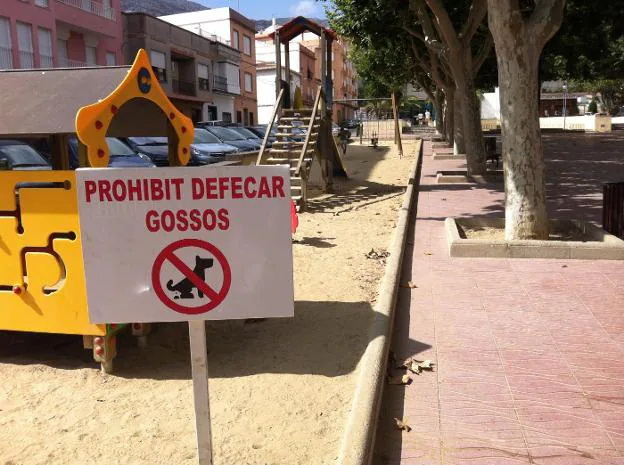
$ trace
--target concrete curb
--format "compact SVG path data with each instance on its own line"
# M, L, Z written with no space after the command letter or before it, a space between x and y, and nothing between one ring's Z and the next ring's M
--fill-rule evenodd
M464 226L493 227L504 229L504 218L491 218L475 216L461 219L445 218L445 230L450 257L524 258L557 259L620 260L624 260L624 241L592 224L581 220L564 220L550 219L551 230L568 230L574 228L583 232L588 238L584 241L522 240L507 241L503 240L467 239L461 237L458 228L458 223Z
M336 465L367 465L371 462L378 416L385 379L387 359L393 327L396 299L402 268L403 258L409 227L409 220L414 201L417 196L423 157L423 140L421 139L417 157L410 174L402 206L399 211L397 224L390 243L389 255L384 276L381 283L374 318L369 328L369 342L360 362L360 368L355 393Z

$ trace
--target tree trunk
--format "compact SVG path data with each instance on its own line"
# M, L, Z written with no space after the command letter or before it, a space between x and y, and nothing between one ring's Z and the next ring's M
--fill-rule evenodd
M468 175L480 175L485 173L486 169L486 156L482 133L481 122L479 111L476 100L474 86L471 78L466 78L457 80L457 91L461 104L461 113L463 125L463 130L467 161Z
M459 97L460 92L455 92L454 107L455 111L454 124L454 144L453 151L455 155L466 154L462 116L462 111L461 100Z
M445 129L446 133L446 137L448 144L452 147L454 143L454 120L455 116L454 101L454 89L445 90L445 98L444 121Z
M445 131L443 114L444 104L444 96L441 90L436 90L434 96L435 119L436 135L441 136L445 136Z
M505 178L505 240L532 239L546 240L549 236L546 202L545 171L539 121L539 106L535 96L539 90L538 62L541 49L533 41L525 39L530 35L524 27L513 27L507 21L508 15L504 19L499 15L496 21L490 20L490 27L496 46L500 92L503 162ZM490 14L503 14L494 7Z

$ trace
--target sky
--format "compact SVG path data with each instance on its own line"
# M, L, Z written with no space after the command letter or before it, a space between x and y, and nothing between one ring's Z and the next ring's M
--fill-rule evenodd
M193 0L209 7L214 8L228 6L238 11L249 18L254 19L270 19L274 16L279 17L303 16L319 18L325 18L324 6L324 2L312 0Z

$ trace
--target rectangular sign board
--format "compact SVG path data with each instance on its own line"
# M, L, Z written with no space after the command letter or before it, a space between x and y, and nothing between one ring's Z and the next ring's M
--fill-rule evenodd
M157 322L277 317L294 316L290 183L289 166L235 166L231 167L190 167L114 169L80 169L76 172L83 258L85 268L89 319L93 323Z

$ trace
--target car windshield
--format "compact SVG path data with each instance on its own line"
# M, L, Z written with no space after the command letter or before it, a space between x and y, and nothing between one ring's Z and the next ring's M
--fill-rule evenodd
M135 152L129 147L118 139L113 137L106 137L107 144L110 152L111 156L120 156L125 157L134 156ZM70 137L69 142L70 146L77 152L77 146L78 142L76 137Z
M248 139L251 138L256 139L259 137L251 131L243 127L236 127L238 128L233 128L233 129L244 137Z
M263 137L266 133L267 127L265 126L255 126L254 129L262 134ZM273 135L277 134L277 130L274 126L271 131L271 135Z
M193 143L197 144L208 143L220 143L220 141L215 135L211 133L206 129L196 128L195 130Z
M165 137L131 137L128 139L134 143L134 144L139 145L165 145L168 143L168 139Z
M107 137L106 139L110 152L112 156L126 156L126 157L135 155L134 151L125 144L118 139L111 137Z
M232 130L227 128L221 127L215 127L210 127L210 132L211 132L221 139L226 141L246 140L243 136Z
M44 158L31 147L25 144L14 144L10 145L4 145L0 146L0 155L9 160L12 167L44 166L48 166L48 164Z

